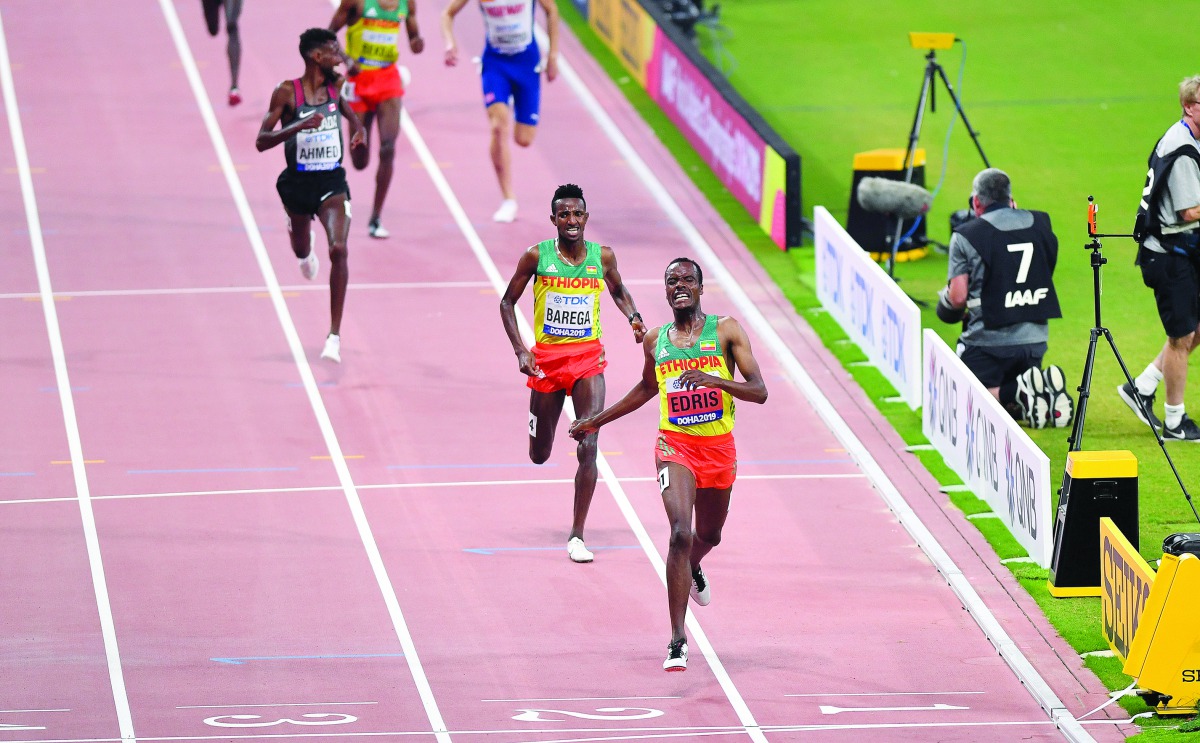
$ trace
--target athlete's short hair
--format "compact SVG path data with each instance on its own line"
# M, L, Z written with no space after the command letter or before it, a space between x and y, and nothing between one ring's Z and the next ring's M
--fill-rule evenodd
M976 198L981 206L985 208L994 203L1010 204L1011 200L1011 181L1005 172L996 168L988 168L978 173L973 182L972 193Z
M551 201L551 214L554 215L556 202L562 199L576 198L583 201L585 212L587 208L582 188L575 184L570 183L559 186L555 191Z
M318 28L314 27L308 29L301 34L299 40L299 51L302 57L307 60L310 52L332 41L337 41L337 37L335 33L325 28Z
M1179 88L1181 108L1194 103L1200 102L1200 75L1194 75L1181 81Z
M690 258L686 257L680 257L671 261L664 272L664 278L666 273L672 266L681 263L689 263L694 267L699 285L703 287L703 273L701 268L697 262Z

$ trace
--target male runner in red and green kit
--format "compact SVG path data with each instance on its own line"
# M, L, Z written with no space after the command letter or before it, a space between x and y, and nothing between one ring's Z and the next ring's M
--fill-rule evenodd
M551 202L551 222L556 225L558 237L530 247L523 253L500 303L501 319L531 393L529 411L529 457L538 465L548 460L566 395L571 394L577 416L593 415L603 409L605 388L603 373L606 363L601 342L600 296L605 286L632 329L635 342L641 342L647 330L631 296L622 281L613 249L583 239L588 216L582 190L576 184L566 184L556 189ZM597 478L597 434L578 437L578 441L572 526L567 545L568 557L575 562L592 562L593 554L584 546L583 533ZM530 280L534 281L534 329L536 342L531 352L519 333L515 307Z
M372 211L368 226L368 235L378 239L387 238L390 233L381 225L381 212L392 179L395 146L400 130L402 99L406 84L398 67L400 26L404 26L411 52L418 55L425 48L416 19L416 0L341 0L328 28L335 32L348 25L344 57L347 67L347 77L342 94L362 120L369 138L372 122L377 122L379 142L379 158ZM367 168L370 153L368 147L350 153L356 171Z
M700 305L704 279L699 265L687 257L671 261L665 273L666 299L673 309L674 321L649 332L643 342L645 360L642 378L621 400L599 414L578 419L569 431L577 439L595 434L600 427L635 410L655 396L660 399L660 421L655 456L660 490L671 527L666 576L672 636L663 668L668 671L686 671L687 653L685 622L689 591L699 605L707 605L712 598L708 581L699 562L720 542L736 474L736 454L733 436L735 398L761 404L767 400L767 389L743 327L731 316L705 315ZM734 368L740 370L745 382L733 379Z

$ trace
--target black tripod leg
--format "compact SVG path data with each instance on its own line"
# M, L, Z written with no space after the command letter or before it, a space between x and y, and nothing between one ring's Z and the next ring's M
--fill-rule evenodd
M977 132L973 130L962 106L953 88L947 78L942 67L935 62L931 63L936 69L952 100L956 109L976 147L983 162L986 167L991 167L978 138Z
M929 61L924 73L917 106L910 132L904 161L905 171L905 182L911 182L915 150L919 137L926 105L933 88L934 74L936 66L932 50L928 57ZM887 270L889 277L894 277L894 268L899 247L899 242L903 232L903 219L896 216L896 224L890 246L890 253L887 265Z
M1077 390L1079 394L1071 433L1068 438L1068 451L1076 451L1081 450L1084 425L1092 380L1095 357L1098 339L1102 329L1098 328L1092 328L1081 382Z
M1183 482L1181 476L1166 447L1164 438L1159 430L1150 424L1150 428L1154 433L1157 441L1196 519L1200 523L1200 516L1193 502L1190 494ZM1107 340L1129 385L1136 390L1136 385L1119 352L1110 331L1106 328L1100 328ZM1153 411L1146 411L1143 405L1143 412L1148 413ZM1093 329L1093 336L1097 332ZM1149 420L1149 415L1144 416Z

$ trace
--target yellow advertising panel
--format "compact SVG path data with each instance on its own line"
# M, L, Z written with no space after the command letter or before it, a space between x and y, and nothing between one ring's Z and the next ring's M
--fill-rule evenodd
M1110 517L1102 517L1100 523L1101 594L1103 611L1103 631L1109 646L1118 657L1125 660L1128 656L1155 579L1155 573L1116 526Z
M1160 714L1195 714L1200 696L1200 601L1200 558L1192 554L1177 555L1164 554L1124 666L1124 673L1137 679L1140 687L1154 693L1143 697Z
M763 147L764 160L761 193L761 208L758 222L762 230L768 234L779 245L785 245L786 203L786 185L787 163L772 147Z
M589 0L589 24L635 78L644 89L647 84L647 68L653 51L656 23L636 0Z

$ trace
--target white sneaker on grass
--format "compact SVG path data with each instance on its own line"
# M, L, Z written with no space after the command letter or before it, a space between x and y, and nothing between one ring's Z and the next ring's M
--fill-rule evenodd
M518 205L515 199L505 199L493 215L493 221L501 223L510 223L514 221L517 213Z
M323 349L319 358L331 360L336 363L341 363L340 352L340 336L331 333L327 338Z
M1042 429L1052 425L1051 418L1051 400L1046 388L1045 378L1041 370L1037 367L1031 367L1017 377L1017 386L1016 399L1023 413L1025 421L1030 428L1037 429Z
M569 558L574 562L579 563L588 563L593 561L594 557L593 553L586 548L584 541L578 537L571 537L567 544L567 550Z

